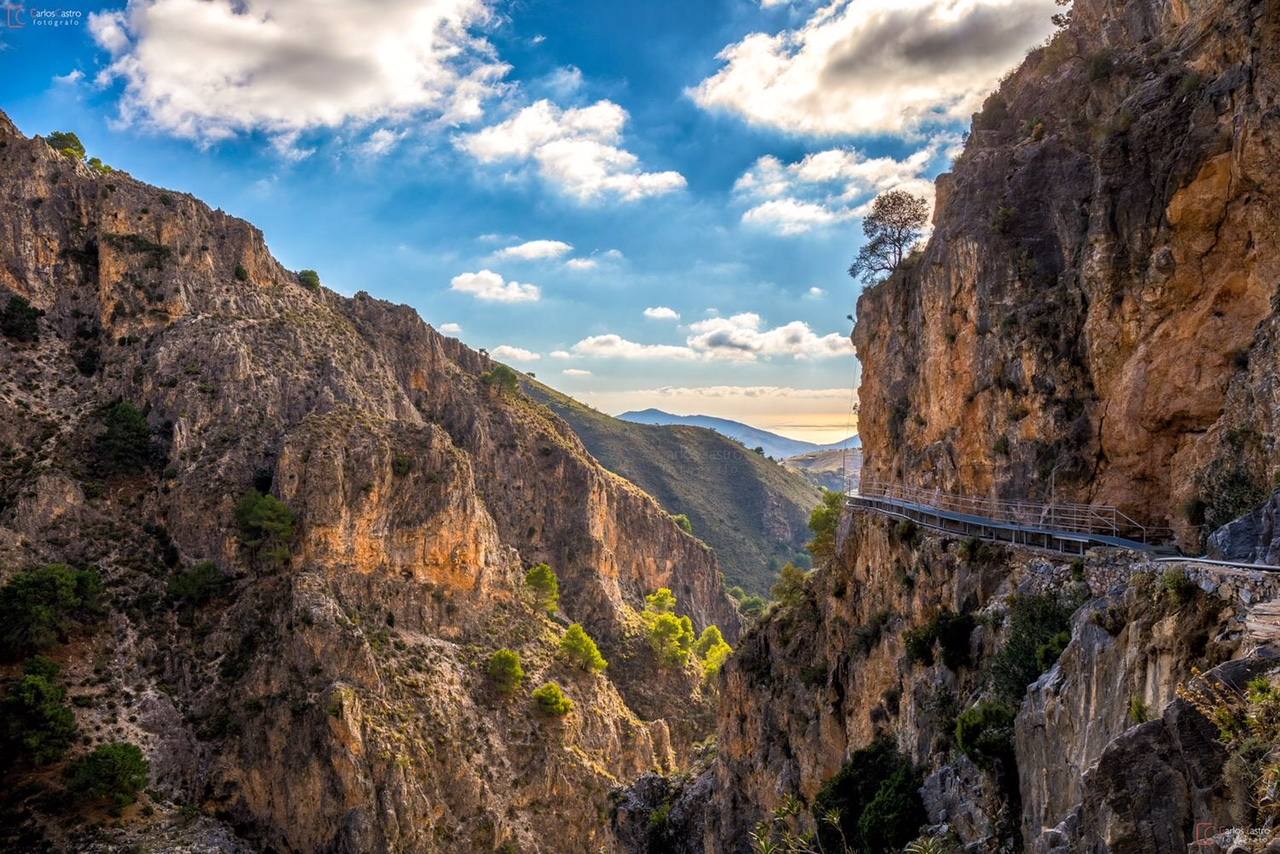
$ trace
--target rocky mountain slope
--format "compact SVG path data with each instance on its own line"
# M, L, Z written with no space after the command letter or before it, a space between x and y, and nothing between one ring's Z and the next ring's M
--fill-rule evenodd
M86 817L60 790L59 768L11 772L4 784L5 844L81 851L116 844L174 848L215 844L282 851L590 850L605 844L609 790L643 772L677 767L708 728L710 705L698 667L662 667L646 641L639 613L647 593L669 586L697 629L714 622L735 640L739 625L713 554L642 491L599 465L563 421L500 382L489 359L439 335L408 309L360 295L347 300L278 265L256 228L185 196L92 168L24 135L0 115L0 300L6 328L0 343L0 582L50 563L95 571L104 584L104 607L49 648L69 692L80 737L71 757L110 740L137 744L150 764L149 795L118 819ZM582 623L609 661L604 674L583 672L556 651L568 621ZM552 619L531 601L524 571L542 561L559 573L559 608ZM485 673L489 655L508 646L523 658L524 685L504 696ZM529 691L545 681L557 681L574 704L567 716L540 714Z
M783 464L788 468L796 471L823 488L836 491L845 491L847 482L852 483L854 478L859 475L862 463L862 452L860 448L816 451L788 458Z
M1068 27L1016 69L985 104L953 172L939 179L934 231L925 248L860 298L854 339L863 367L860 412L866 475L974 495L1112 503L1140 520L1174 525L1187 547L1208 540L1221 555L1264 560L1275 544L1276 400L1280 214L1280 6L1247 0L1076 0ZM921 836L936 850L1050 854L1254 850L1276 845L1275 768L1280 755L1279 576L1273 572L1094 550L1079 560L931 533L906 520L846 512L819 569L790 586L745 637L722 675L716 756L692 776L642 778L618 804L614 832L633 850L695 852L894 850Z
M1248 0L1144 1L1077 0L1071 26L1029 57L988 100L952 173L939 179L934 237L906 269L860 297L854 338L863 367L861 423L869 473L975 494L1070 499L1117 505L1140 520L1177 525L1188 545L1198 540L1197 526L1217 527L1261 502L1280 468L1276 445L1276 283L1280 278L1280 184L1275 155L1280 142L1280 12L1273 3Z
M644 489L670 512L688 516L695 534L714 548L729 585L739 585L752 594L767 595L780 569L787 561L809 558L803 547L810 537L806 520L821 496L818 489L798 474L711 430L699 427L651 425L624 421L595 411L535 381L524 382L529 394L566 421L591 453L605 467Z

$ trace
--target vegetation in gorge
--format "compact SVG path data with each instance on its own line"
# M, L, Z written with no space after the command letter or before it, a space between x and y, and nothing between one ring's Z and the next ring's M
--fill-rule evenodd
M572 700L564 693L562 688L555 682L547 682L532 692L532 697L539 711L547 716L558 717L568 714L574 707Z
M514 693L522 685L525 675L519 653L510 649L504 648L496 651L489 658L486 670L488 676L498 691L504 694Z
M70 765L67 771L68 788L88 798L106 800L118 807L127 806L135 801L139 792L146 787L149 777L149 764L139 748L132 744L116 742L98 746L91 753L78 759Z
M524 581L533 598L536 607L549 614L553 614L559 609L559 584L558 577L554 570L546 563L538 563L529 569L526 573Z
M679 602L669 588L660 588L647 596L645 608L641 614L650 646L658 660L663 666L682 667L693 658L700 663L705 678L711 680L717 675L724 662L732 652L732 648L725 640L719 627L709 624L700 635L696 635L691 617L675 613Z
M560 651L569 663L587 672L602 672L609 665L600 652L596 643L579 623L572 623L560 640Z
M270 494L264 494L255 489L251 489L243 495L235 510L235 518L240 534L240 541L252 558L267 567L279 567L288 559L295 535L295 515L282 501Z
M60 642L78 625L96 616L98 611L102 586L100 577L95 570L76 569L64 564L51 564L34 570L17 572L0 590L0 656L13 659L46 649Z

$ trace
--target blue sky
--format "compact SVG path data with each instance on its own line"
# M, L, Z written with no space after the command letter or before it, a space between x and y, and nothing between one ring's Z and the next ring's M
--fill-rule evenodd
M411 304L431 323L608 412L647 406L732 417L800 438L831 441L845 431L856 362L847 339L858 286L843 272L860 244L860 213L877 192L902 187L931 197L931 180L953 157L973 110L1004 72L1051 32L1052 0L714 0L674 3L603 3L572 0L347 0L138 0L122 3L11 6L0 34L0 106L29 134L74 129L92 154L149 182L186 191L261 226L274 253L289 267L319 269L326 286Z

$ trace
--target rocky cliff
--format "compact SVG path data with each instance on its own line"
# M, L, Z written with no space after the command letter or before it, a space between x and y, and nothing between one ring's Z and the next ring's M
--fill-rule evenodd
M863 367L861 422L868 474L980 495L1069 499L1117 505L1141 521L1178 525L1186 542L1198 540L1197 525L1216 527L1261 503L1280 464L1275 446L1276 285L1280 278L1280 176L1275 169L1280 123L1280 7L1260 0L1076 0L1070 26L1028 57L987 102L952 173L940 178L933 238L896 276L862 294L854 338Z
M734 639L739 626L713 554L643 492L599 466L563 421L517 392L488 381L494 363L428 327L414 312L360 294L350 300L309 283L273 260L258 229L183 194L149 187L120 172L104 174L23 136L0 115L0 301L23 297L39 313L34 333L0 337L0 579L51 562L96 568L106 584L106 613L55 650L87 745L122 739L141 745L152 767L150 797L113 826L85 826L40 794L49 774L8 779L5 826L69 851L117 843L176 846L170 833L286 851L562 850L603 845L610 789L646 771L674 769L709 727L710 703L697 669L660 668L638 625L644 595L669 586L697 627L715 623ZM253 488L277 497L295 516L295 535L268 552L236 504ZM149 452L129 468L112 465L112 411L122 401L144 414ZM610 662L604 675L582 673L555 653L567 621L583 623ZM520 652L527 676L523 688L504 698L484 675L488 655L501 646ZM524 570L548 562L560 576L560 609L554 620L530 603ZM174 594L174 576L208 560L224 584L197 606ZM575 706L566 717L539 716L528 691L548 679L561 683Z

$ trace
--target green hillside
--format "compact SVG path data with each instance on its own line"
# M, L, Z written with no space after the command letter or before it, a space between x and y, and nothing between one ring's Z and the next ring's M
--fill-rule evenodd
M590 408L527 377L521 377L527 393L566 420L590 451L604 466L652 494L670 513L688 515L695 534L715 549L729 586L738 585L753 593L767 594L780 567L789 560L808 560L803 548L808 539L807 517L819 499L819 490L802 475L770 460L713 431L698 427L645 425L621 421Z

